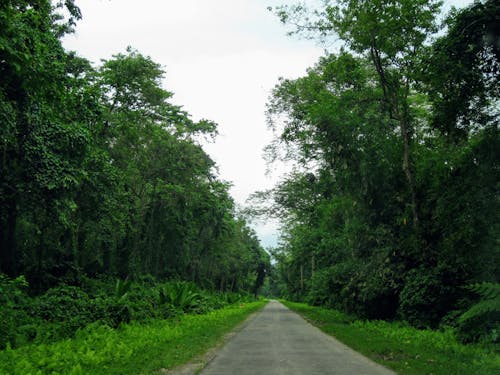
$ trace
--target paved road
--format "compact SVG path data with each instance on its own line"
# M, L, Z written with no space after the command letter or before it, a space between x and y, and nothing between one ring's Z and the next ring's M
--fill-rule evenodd
M297 314L293 312L277 301L271 301L264 309L227 343L201 373L201 375L323 375L331 374L348 375L394 375L395 373L375 363L324 333L307 322Z

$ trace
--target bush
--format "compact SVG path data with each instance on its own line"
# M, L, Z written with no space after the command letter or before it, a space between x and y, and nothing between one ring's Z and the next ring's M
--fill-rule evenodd
M324 269L317 271L312 278L306 300L310 305L332 307L363 318L374 319L392 319L395 314L397 303L397 297L395 290L394 274L389 265L384 263L377 267L367 265L357 261L346 261Z
M443 281L439 272L437 269L422 269L418 268L409 272L406 278L404 287L400 295L400 300L399 313L401 318L417 328L436 328L443 317L449 309L450 301L453 297L453 290Z
M87 317L91 315L93 306L89 297L82 289L74 286L60 285L49 290L41 296L34 300L32 314L45 320L52 322L64 322L76 316Z
M306 297L306 302L311 305L316 306L331 306L331 297L332 293L330 289L330 284L331 280L330 269L326 268L315 272L310 282L310 287L308 295Z
M96 308L96 318L98 318L93 321L99 320L101 321L110 327L117 328L120 324L125 323L130 323L132 315L131 310L126 301L121 299L113 298L101 299L103 298L99 298L94 301Z
M101 374L158 373L160 368L171 368L187 361L191 358L204 352L216 343L225 332L230 330L252 312L262 307L263 303L259 302L242 307L225 309L202 316L185 315L173 320L156 320L145 323L132 323L117 330L98 323L91 324L76 333L75 338L48 344L33 345L13 350L0 351L0 374Z
M196 309L202 297L199 290L195 284L186 282L172 282L166 284L159 292L159 305L169 304L185 312Z
M50 342L69 337L72 337L77 330L84 327L99 318L93 302L86 292L78 287L65 285L60 285L49 290L44 294L34 299L29 313L35 322L42 320L38 323L37 336L38 341L46 342Z
M5 275L0 274L0 306L14 306L19 304L25 302L28 296L26 292L27 290L28 284L24 276L20 276L16 278L11 279Z

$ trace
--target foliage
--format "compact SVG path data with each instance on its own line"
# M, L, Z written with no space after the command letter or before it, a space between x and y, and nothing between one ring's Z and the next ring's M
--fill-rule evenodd
M87 60L63 48L61 38L72 30L81 14L74 1L14 0L0 3L0 350L1 373L61 372L80 373L88 370L78 357L89 359L101 371L108 373L106 363L115 358L141 354L152 346L147 340L157 336L137 325L149 321L159 325L155 333L166 333L156 344L164 346L181 329L159 319L190 320L182 314L209 312L257 296L271 261L245 220L239 217L229 191L230 184L219 179L215 164L202 147L202 140L214 139L218 126L210 120L193 121L186 111L171 102L173 94L164 88L164 70L158 63L130 47L95 66ZM218 338L222 326L228 328L245 315L243 310L225 314L214 312L210 331ZM137 345L120 343L117 333L129 329L138 332ZM213 343L210 339L193 347L187 334L185 356ZM206 327L194 319L193 330L200 338ZM16 357L12 348L19 348L24 356ZM220 324L219 316L229 317L228 322ZM84 349L78 350L71 342L79 342Z
M250 314L263 306L265 302L256 302L246 305L232 306L203 315L186 315L167 320L153 320L143 323L133 323L121 326L119 330L114 330L105 325L93 324L77 332L76 337L49 344L32 345L17 349L8 349L0 352L0 373L5 374L49 373L74 374L90 373L97 374L151 373L163 369L169 369L186 361L212 347L224 334L232 329Z
M237 293L217 293L201 290L192 283L184 282L162 282L152 279L148 283L108 278L100 280L94 279L85 279L80 287L61 284L48 290L44 294L32 297L27 294L28 286L23 277L12 279L1 275L0 280L1 299L0 304L0 349L21 347L31 343L40 344L47 344L73 337L79 331L90 325L104 325L111 328L118 328L131 322L144 322L157 319L169 319L187 314L203 314L237 304L254 302L255 298L251 294Z
M117 279L116 282L114 292L114 297L118 299L125 298L131 287L132 283L132 281L127 279L125 280Z
M470 291L471 290L475 292L481 296L481 301L475 304L460 317L460 321L464 321L478 316L490 313L496 313L500 312L500 284L486 283L477 284L470 287Z
M27 311L23 311L22 307L27 304L28 297L26 292L28 284L23 276L18 277L14 279L11 279L0 273L0 349L4 348L7 343L17 342L18 338L18 334L19 328L26 326L29 322L29 315Z
M191 309L197 306L198 303L202 297L199 292L197 287L191 283L175 282L177 283L170 283L162 289L160 289L159 296L159 304L163 305L167 303L183 311Z
M473 305L459 317L458 332L463 341L469 342L474 341L499 342L500 322L499 314L500 312L500 284L484 282L470 286L469 289L480 296L480 300Z
M4 1L0 6L0 188L0 271L11 277L26 275L31 293L40 294L61 283L77 287L88 277L119 277L115 289L115 303L101 303L99 309L126 321L128 313L121 305L129 293L132 280L147 274L166 280L186 280L212 290L259 293L269 262L254 233L237 213L227 183L217 177L215 164L201 146L201 141L211 139L217 135L217 125L209 120L194 121L186 111L171 102L173 94L164 88L164 71L160 64L130 47L95 66L75 53L63 50L60 38L71 29L82 15L73 1L56 2L44 1Z
M436 328L436 323L440 321L447 311L450 305L449 301L452 297L453 290L443 282L443 278L436 269L427 270L419 269L415 269L408 273L403 290L401 291L400 298L399 312L402 319L419 328L431 327Z
M437 39L423 60L423 81L427 84L427 88L433 104L433 112L432 125L454 138L461 138L466 137L468 132L478 130L484 127L495 127L500 115L497 102L500 93L498 82L500 51L497 41L500 30L498 24L499 4L495 1L476 2L468 8L454 11L447 20L448 34Z

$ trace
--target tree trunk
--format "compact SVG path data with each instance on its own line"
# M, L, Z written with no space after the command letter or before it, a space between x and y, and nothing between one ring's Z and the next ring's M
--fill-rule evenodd
M385 101L388 106L389 114L390 118L397 121L400 128L401 136L403 143L402 167L408 187L410 191L413 221L413 225L416 232L418 231L419 221L417 199L416 188L415 183L411 169L411 143L412 131L410 123L408 105L409 83L407 78L404 89L404 97L400 98L399 92L401 87L401 82L393 83L387 75L385 70L378 50L374 46L370 50L370 54L376 70L379 77Z
M410 165L410 145L411 139L410 130L406 119L402 118L400 122L401 130L401 134L403 141L403 159L402 168L404 172L410 191L411 197L412 213L413 219L413 226L417 231L419 224L419 220L417 204L416 188L413 176Z
M221 277L220 281L220 285L219 289L222 294L224 291L225 281L224 277Z
M3 209L6 214L0 230L0 271L4 272L11 277L17 276L19 262L15 236L17 221L17 214L16 203L14 197L10 197L6 201Z
M315 270L315 256L316 255L312 254L311 263L311 278L315 277L314 276Z
M303 264L301 264L300 267L300 284L301 292L304 288L304 271Z

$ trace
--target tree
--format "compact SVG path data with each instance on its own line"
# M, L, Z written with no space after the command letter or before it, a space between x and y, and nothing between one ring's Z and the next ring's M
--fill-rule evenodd
M274 254L280 283L285 284L287 297L335 307L368 318L398 318L420 327L435 327L445 319L449 324L453 310L466 310L472 302L463 286L485 281L497 282L499 253L495 242L498 235L498 158L499 142L495 104L498 100L498 62L495 47L491 43L496 28L493 2L477 4L450 15L447 32L430 44L429 38L436 29L434 18L440 4L424 1L326 1L321 11L309 12L302 6L278 8L278 14L284 22L295 25L294 31L322 38L335 33L346 43L339 53L326 55L303 77L293 80L281 80L273 91L268 107L269 120L277 135L267 151L271 161L278 157L295 161L296 169L272 190L254 195L258 205L271 198L270 213L284 220L282 242ZM404 173L399 173L402 154ZM263 206L253 211L262 212Z
M468 8L453 12L446 20L448 30L446 34L438 38L428 50L423 59L422 80L432 102L433 107L432 126L448 136L450 140L457 141L465 139L483 129L487 128L491 131L496 128L499 120L498 99L500 95L499 73L500 69L500 50L497 41L500 34L498 18L500 11L498 2L490 0L483 2L476 2Z
M79 284L82 276L112 275L131 278L149 274L165 279L191 280L204 287L258 292L267 265L265 253L245 222L238 219L229 192L229 184L217 178L214 163L200 145L200 138L216 136L216 124L209 120L193 121L187 112L169 101L173 94L162 87L164 74L160 65L131 48L104 61L99 68L72 52L65 51L60 42L60 37L70 30L81 14L72 1L59 2L53 7L49 1L7 1L0 5L0 270L11 276L26 274L33 292L40 292L58 283Z
M298 19L299 23L295 32L299 33L315 31L320 38L335 32L352 51L369 57L377 73L386 106L393 127L399 131L402 142L402 168L407 181L410 196L413 224L417 230L419 221L418 208L418 195L415 184L411 153L412 142L417 124L411 108L410 96L416 81L416 67L419 61L427 39L437 29L435 18L442 2L430 0L402 0L398 1L386 0L363 1L359 0L341 0L337 1L325 1L323 9L312 13L318 18L311 20L303 15L308 12L302 5L278 8L277 12L283 23Z
M70 16L65 22L57 12L61 5L53 8L50 1L8 1L0 5L0 88L1 148L2 160L0 178L0 270L10 275L17 275L24 261L20 243L16 242L17 232L29 232L30 242L26 244L32 249L37 249L34 255L40 260L43 256L44 240L41 234L47 228L47 223L55 221L62 222L73 207L69 191L77 185L82 172L79 164L86 154L91 126L89 118L75 116L71 104L75 97L71 91L74 86L66 71L70 57L64 51L59 40L64 33L70 31L75 19L81 18L79 10L71 0L65 3ZM29 224L23 219L27 215L32 219Z
M398 230L408 214L400 198L404 193L404 180L395 173L399 150L397 136L387 125L390 120L384 113L383 93L377 86L377 73L366 60L343 51L339 55L326 56L313 68L309 69L307 76L294 80L282 80L273 92L268 109L269 120L279 131L272 150L278 156L280 144L287 149L283 156L296 161L299 168L271 191L260 196L271 196L274 202L270 210L285 221L285 239L282 251L288 254L285 275L290 287L288 293L296 298L307 298L311 301L321 301L360 312L370 316L393 316L396 308L396 290L400 282L390 263L395 262ZM377 299L391 300L384 311L368 311ZM411 251L399 250L398 256L409 260ZM345 279L334 284L327 280L333 277ZM359 296L353 300L351 294L355 289ZM331 269L333 264L339 264L336 270ZM349 272L350 276L339 274Z

